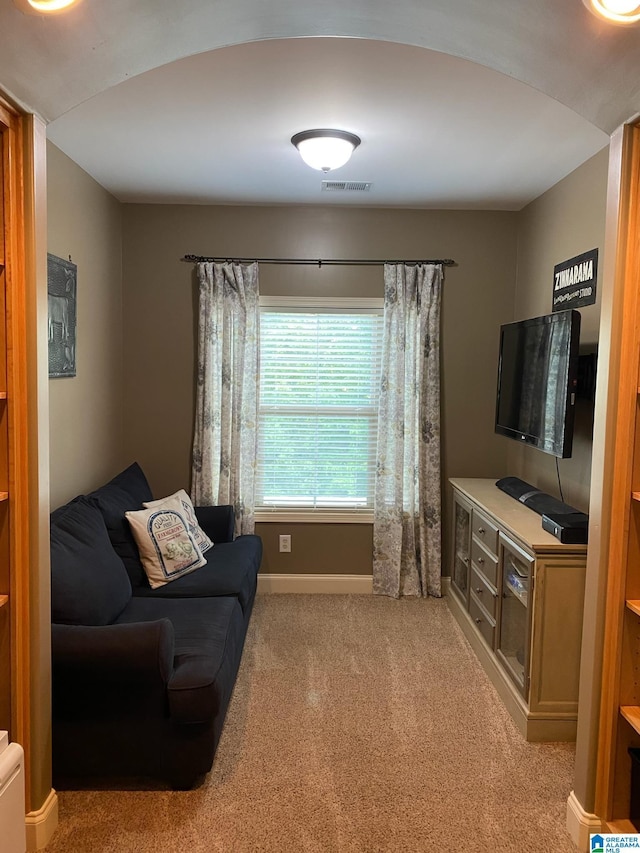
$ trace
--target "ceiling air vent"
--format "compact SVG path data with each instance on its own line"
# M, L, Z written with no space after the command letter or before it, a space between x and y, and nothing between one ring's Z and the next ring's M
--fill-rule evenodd
M372 184L371 182L359 182L349 181L351 182L326 180L322 182L322 191L329 191L334 192L338 191L343 192L366 192L370 191Z

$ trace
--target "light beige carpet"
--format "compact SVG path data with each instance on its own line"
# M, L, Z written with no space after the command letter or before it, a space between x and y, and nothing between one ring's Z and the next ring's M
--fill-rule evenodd
M567 744L529 744L521 737L442 600L395 600L374 596L274 595L258 597L247 639L242 665L213 769L198 789L188 792L138 790L60 791L60 824L47 853L145 853L151 851L246 853L367 853L411 851L522 853L553 849L554 853L576 853L565 829L566 799L572 787L573 747Z

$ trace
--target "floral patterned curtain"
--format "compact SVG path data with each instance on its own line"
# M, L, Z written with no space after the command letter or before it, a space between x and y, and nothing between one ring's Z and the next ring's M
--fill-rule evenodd
M192 499L196 505L232 504L235 510L236 535L254 532L254 487L256 464L257 434L259 325L258 264L198 263L199 292L196 412L192 467Z
M422 265L386 264L384 270L385 287L382 368L378 426L378 441L375 491L373 585L374 592L392 597L441 595L441 476L440 453L440 310L442 265Z

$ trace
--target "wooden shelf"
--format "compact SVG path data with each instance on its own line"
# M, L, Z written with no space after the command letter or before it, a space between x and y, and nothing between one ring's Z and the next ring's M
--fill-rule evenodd
M634 613L640 617L640 600L626 600L626 607Z
M8 604L9 599L8 595L2 594L0 594L0 608Z
M634 501L640 501L640 491L634 491L631 496Z
M9 493L6 491L0 491L0 502L7 501L9 498Z
M632 727L640 735L640 707L636 706L620 706L620 713L623 717Z

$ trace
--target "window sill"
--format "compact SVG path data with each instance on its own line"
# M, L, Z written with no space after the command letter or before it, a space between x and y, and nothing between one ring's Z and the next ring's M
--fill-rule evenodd
M261 510L256 512L254 517L256 523L319 523L326 524L333 523L356 524L373 524L373 512L326 511L302 510Z

